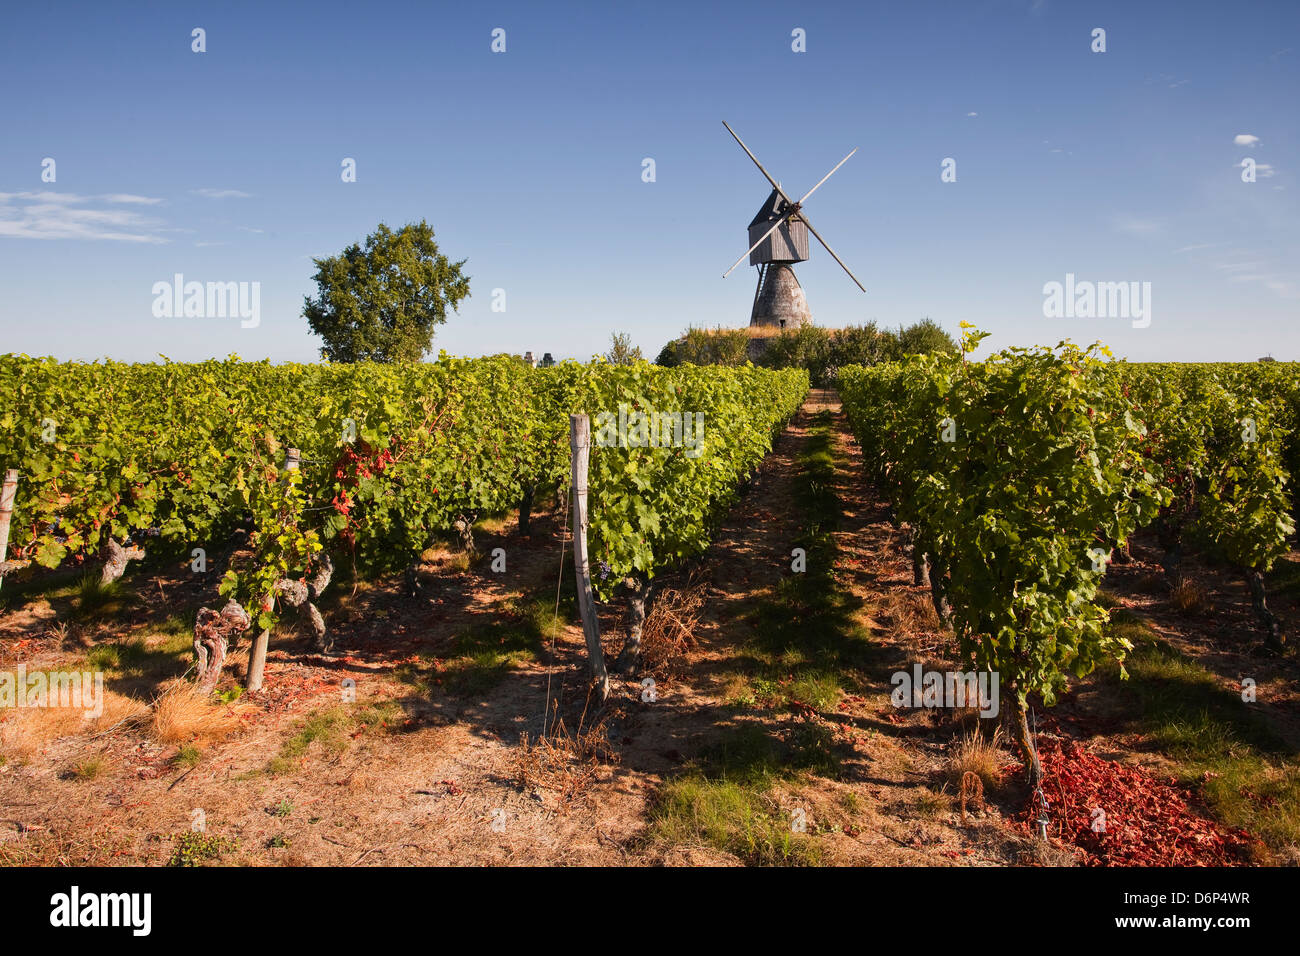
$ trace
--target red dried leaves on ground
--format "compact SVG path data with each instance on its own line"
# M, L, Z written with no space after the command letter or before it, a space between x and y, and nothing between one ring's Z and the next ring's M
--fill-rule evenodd
M1191 809L1183 792L1142 770L1097 757L1070 740L1040 739L1039 754L1044 774L1043 790L1048 804L1049 834L1080 851L1082 864L1097 866L1231 866L1246 863L1248 846L1256 841L1245 831L1225 827ZM1021 817L1031 830L1039 814L1033 806Z

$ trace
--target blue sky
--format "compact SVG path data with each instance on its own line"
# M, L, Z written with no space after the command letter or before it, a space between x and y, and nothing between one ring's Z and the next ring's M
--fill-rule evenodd
M746 325L755 281L751 266L720 277L747 245L744 230L769 188L720 123L726 118L786 189L800 196L855 145L861 149L808 203L809 218L868 288L864 296L818 245L797 269L817 324L909 323L928 315L953 332L964 319L992 333L991 347L1102 339L1134 360L1300 359L1300 185L1296 182L1300 80L1300 3L1068 3L1057 0L975 0L949 3L489 4L384 3L26 4L6 10L0 54L0 351L125 360L226 356L314 361L318 345L300 314L316 256L335 254L376 227L428 219L446 255L467 259L473 294L436 334L434 348L469 355L506 351L582 357L605 350L611 330L627 330L650 356L688 325ZM1126 318L1045 318L1043 286L1070 273L1082 281L1151 282L1151 324L1138 329ZM179 272L189 281L260 282L260 325L244 329L237 318L155 318L152 287ZM357 182L341 182L342 158L357 160ZM956 159L956 182L940 182L941 161ZM506 53L491 52L492 29L506 30ZM191 52L193 28L206 30L206 53ZM55 159L56 182L41 182L43 158ZM806 53L791 51L793 29L806 30ZM1257 162L1255 183L1240 181L1245 157ZM506 312L492 312L492 289L505 289ZM1106 53L1090 50L1096 27L1106 30ZM656 182L641 181L645 157L655 159Z

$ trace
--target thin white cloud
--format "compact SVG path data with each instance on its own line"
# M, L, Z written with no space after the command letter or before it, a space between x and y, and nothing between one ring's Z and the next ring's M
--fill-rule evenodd
M1200 243L1182 247L1173 251L1175 255L1203 249L1218 247L1225 243Z
M113 193L94 196L50 191L23 191L8 193L0 193L0 203L6 203L16 199L28 200L36 202L68 204L72 205L98 201L119 204L156 205L164 202L164 199L123 193Z
M965 113L967 117L976 117L979 115L978 112L973 111Z
M1254 283L1260 285L1281 298L1297 298L1297 287L1295 276L1276 272L1236 272L1225 277L1230 283ZM1249 263L1244 265L1258 267L1264 263Z
M108 194L101 197L104 201L112 203L147 205L157 205L164 201L160 198L147 197L132 194L118 193Z
M1252 134L1237 134L1234 138L1234 144L1240 146L1245 146L1252 147L1260 142L1259 137Z
M1142 219L1130 216L1117 217L1113 224L1117 231L1136 236L1152 236L1161 232L1162 226L1158 221L1149 219Z
M236 228L240 229L239 230L255 234L263 234L265 230L258 228L240 226Z
M206 198L212 199L237 198L252 198L252 194L234 189L218 189L206 187L190 191L194 194Z
M7 204L16 199L28 200L45 202L82 203L90 201L92 197L68 193L60 193L45 191L36 192L25 191L9 193L0 193L0 204Z
M1279 260L1272 250L1239 246L1230 242L1222 242L1185 247L1186 250L1209 248L1214 246L1227 247L1209 256L1200 258L1198 266L1203 269L1207 267L1217 274L1218 279L1234 285L1257 285L1284 299L1297 299L1297 274L1292 271L1279 271Z
M1154 77L1149 76L1145 77L1144 83L1148 85L1157 84L1162 84L1171 89L1176 89L1190 82L1185 78L1179 78L1175 75L1161 72Z
M97 197L43 191L35 192L0 193L0 237L48 240L75 239L145 243L163 243L168 240L157 235L162 222L130 209L96 208L87 204L102 203L125 205L153 205L162 201L128 194L111 194Z
M58 204L34 204L24 208L26 213L36 216L58 216L72 222L98 223L122 226L127 226L141 219L136 213L125 210L92 209Z

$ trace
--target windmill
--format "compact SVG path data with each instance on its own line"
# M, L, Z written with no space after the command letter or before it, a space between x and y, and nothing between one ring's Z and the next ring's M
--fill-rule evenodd
M814 228L803 209L803 203L835 173L857 150L851 152L796 202L788 196L729 125L724 121L724 126L774 188L747 229L752 246L723 274L725 279L748 255L750 263L760 269L749 325L757 327L796 328L812 321L802 288L791 265L809 259L809 231L865 294L865 288Z

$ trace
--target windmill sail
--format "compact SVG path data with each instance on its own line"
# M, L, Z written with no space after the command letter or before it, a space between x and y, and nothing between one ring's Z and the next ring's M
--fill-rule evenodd
M816 232L803 210L803 203L826 182L857 152L856 148L844 157L798 201L792 200L725 120L724 126L771 185L772 190L748 227L749 249L723 274L725 279L749 255L750 264L759 267L759 279L751 315L751 326L793 328L811 323L811 317L804 293L790 265L809 259L809 232L819 242L862 291L866 290L826 241Z

